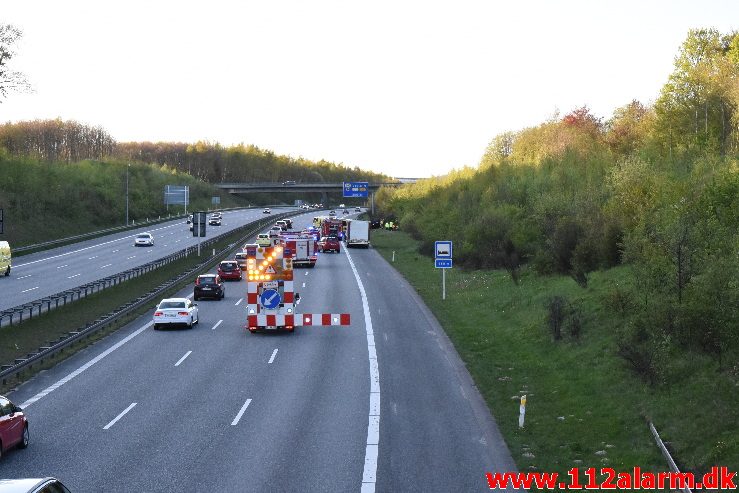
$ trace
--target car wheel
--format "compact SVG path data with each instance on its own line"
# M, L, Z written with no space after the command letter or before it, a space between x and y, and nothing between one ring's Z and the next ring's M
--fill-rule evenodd
M2 460L3 456L3 448L2 441L0 441L0 460Z
M224 289L221 293L220 299L224 299L225 297L225 291Z
M10 275L11 268L9 265L6 270L4 275L6 276L6 277Z
M28 425L26 424L24 428L24 429L21 442L18 446L18 448L23 449L27 448L29 443L29 434Z
M160 324L154 323L153 327L155 331L160 329Z
M199 301L200 298L198 296L194 296L193 299L195 301Z
M193 327L194 323L192 316L188 324L187 325L188 328L191 329Z

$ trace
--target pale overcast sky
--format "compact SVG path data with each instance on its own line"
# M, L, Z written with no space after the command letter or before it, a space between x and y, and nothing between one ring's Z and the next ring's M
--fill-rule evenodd
M11 94L0 106L0 122L61 117L104 127L117 141L217 141L226 146L242 142L313 160L323 159L402 177L438 175L465 165L477 165L489 141L498 133L539 124L558 110L563 114L585 104L597 115L608 119L615 108L636 99L652 103L672 69L673 59L691 27L713 27L724 33L739 29L739 1L733 0L561 0L352 1L348 0L175 1L151 0L2 0L0 23L11 23L25 32L11 67L25 73L36 91L31 95Z

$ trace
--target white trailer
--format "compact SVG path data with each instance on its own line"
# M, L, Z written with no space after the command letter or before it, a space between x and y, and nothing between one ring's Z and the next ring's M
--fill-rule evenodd
M368 249L370 242L370 226L368 221L350 220L347 225L346 242L347 247L353 247L360 246Z

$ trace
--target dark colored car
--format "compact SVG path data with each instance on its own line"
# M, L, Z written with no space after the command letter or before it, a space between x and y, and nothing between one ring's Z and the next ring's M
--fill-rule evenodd
M325 237L322 237L318 243L320 251L325 252L332 251L336 253L340 253L340 239L336 236L329 236Z
M4 452L16 446L21 449L27 448L29 441L28 421L21 408L14 404L7 398L0 396L0 459Z
M196 280L194 288L194 301L207 297L221 299L225 298L225 287L222 280L218 275L212 274L199 275Z
M217 274L221 279L226 280L242 280L242 272L240 267L236 261L222 261L219 265L217 270Z

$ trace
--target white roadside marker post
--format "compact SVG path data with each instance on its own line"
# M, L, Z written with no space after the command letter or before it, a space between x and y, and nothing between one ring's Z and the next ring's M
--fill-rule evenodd
M526 407L526 395L522 395L520 399L520 407L519 424L519 428L523 428L524 427L524 423Z

